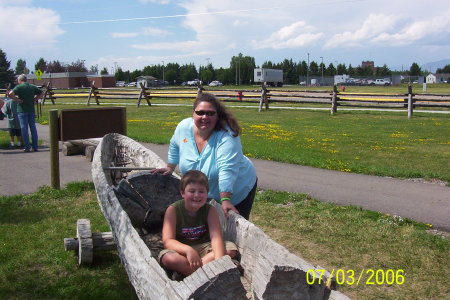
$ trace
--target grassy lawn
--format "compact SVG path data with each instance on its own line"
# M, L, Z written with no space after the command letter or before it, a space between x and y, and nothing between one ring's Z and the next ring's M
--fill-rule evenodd
M404 284L371 284L368 275L364 275L359 285L341 284L338 289L354 299L442 299L448 296L448 283L449 239L425 233L428 226L399 218L346 206L339 206L314 200L303 195L269 191L258 193L250 219L275 240L287 247L290 251L315 265L319 265L330 271L341 269L346 271L353 270L357 276L364 270L404 270ZM35 194L0 197L0 293L4 299L135 299L135 294L117 255L114 251L95 255L93 267L78 267L75 253L64 251L63 238L76 236L75 221L80 218L90 218L93 231L110 231L96 201L92 183L71 183L61 191L43 188Z
M250 157L304 165L340 171L406 178L415 178L438 179L448 182L450 178L450 114L435 114L417 113L409 120L404 113L380 112L342 111L332 116L326 111L270 109L259 112L254 108L234 107L230 109L237 117L243 129L242 140L244 152ZM191 115L193 109L189 106L142 106L138 108L134 106L127 106L128 128L128 135L138 141L164 144L168 143L178 122ZM42 121L46 123L47 109L85 107L85 105L45 105Z

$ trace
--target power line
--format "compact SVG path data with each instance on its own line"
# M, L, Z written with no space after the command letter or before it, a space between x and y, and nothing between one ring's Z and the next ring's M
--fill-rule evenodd
M269 10L288 8L292 8L292 6L274 6L276 7L254 8L250 9L232 10L213 12L207 12L186 14L182 14L162 16L152 16L146 17L126 18L114 19L96 20L78 21L68 22L64 22L58 24L62 25L80 24L101 23L119 22L136 21L145 20L160 19L177 18L193 16L212 15L229 14L233 14L245 12L249 12ZM312 3L308 5L325 5L342 3L347 2L359 2L372 1L370 0L334 0L330 1L326 1L326 3ZM298 6L297 4L293 6ZM302 4L303 6L306 4Z

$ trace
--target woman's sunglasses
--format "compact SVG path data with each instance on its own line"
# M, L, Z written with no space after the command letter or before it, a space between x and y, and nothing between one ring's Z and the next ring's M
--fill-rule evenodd
M216 113L216 111L207 111L201 110L199 111L195 111L195 114L199 116L204 116L202 115L210 116L214 116Z

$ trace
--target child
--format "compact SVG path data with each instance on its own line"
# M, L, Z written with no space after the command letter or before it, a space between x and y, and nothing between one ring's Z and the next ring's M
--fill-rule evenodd
M224 244L221 231L219 217L216 211L210 204L206 203L209 185L207 177L202 172L195 170L190 170L181 178L180 191L183 199L176 202L167 208L164 219L162 233L162 238L165 249L161 251L158 258L161 264L168 269L176 272L184 276L188 276L203 265L219 258L225 255L229 255L232 258L238 254L236 245L228 241Z
M14 141L14 137L16 137L17 143L17 147L20 147L22 142L21 128L18 116L17 109L17 102L11 100L7 101L6 101L2 109L5 115L8 120L8 125L10 137L10 147L12 148L15 146Z

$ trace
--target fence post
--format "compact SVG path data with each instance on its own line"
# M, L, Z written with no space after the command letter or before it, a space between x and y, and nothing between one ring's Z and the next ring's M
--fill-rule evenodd
M265 84L263 82L261 92L261 98L259 108L259 113L262 109L263 103L265 103L266 109L270 109L269 108L267 97L267 88Z
M59 156L59 152L58 129L58 110L54 109L49 111L50 148L50 167L51 187L55 189L60 189L60 177Z
M147 92L147 90L142 82L139 82L141 89L141 91L138 99L137 106L138 108L140 105L142 97L146 97L145 98L147 102L148 106L151 106L150 99L150 92Z
M337 96L338 90L337 92L337 87L335 84L333 87L333 92L331 102L331 113L332 115L336 113L337 111Z
M202 94L204 89L201 83L199 81L197 84L198 91L197 89L197 97L198 97Z
M100 105L98 98L98 89L99 88L95 87L95 81L93 81L91 85L91 87L89 95L87 101L87 106L91 105L90 104L90 100L92 95L94 96L97 105Z
M408 118L411 118L413 113L413 97L412 86L410 83L408 86Z

